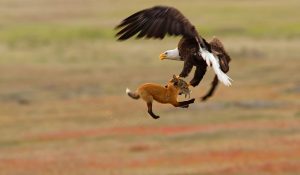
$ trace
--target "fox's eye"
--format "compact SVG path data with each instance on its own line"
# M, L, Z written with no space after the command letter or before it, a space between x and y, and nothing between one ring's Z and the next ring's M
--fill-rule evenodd
M174 82L174 85L177 86L178 84L178 82Z

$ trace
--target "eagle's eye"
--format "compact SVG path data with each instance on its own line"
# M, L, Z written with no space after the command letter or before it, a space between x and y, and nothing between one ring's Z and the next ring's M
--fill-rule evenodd
M163 53L166 55L168 55L168 52Z

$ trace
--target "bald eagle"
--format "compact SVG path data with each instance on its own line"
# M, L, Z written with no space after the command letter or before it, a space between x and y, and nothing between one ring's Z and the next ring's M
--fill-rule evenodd
M227 86L231 85L231 79L225 74L229 69L228 62L230 61L230 57L226 52L221 42L216 37L209 43L202 37L198 33L194 25L192 25L189 21L180 11L175 8L166 6L154 6L154 7L145 9L137 12L124 19L115 29L119 31L116 35L119 41L126 40L136 35L136 38L154 38L163 39L166 35L175 36L182 36L178 44L177 48L166 51L159 55L161 60L166 59L184 61L184 66L179 76L184 78L188 76L194 65L196 68L193 79L189 83L194 87L198 85L206 72L207 66L212 66L213 69L216 75L212 83L212 86L210 90L201 100L205 100L212 95L215 89L218 84L218 80Z

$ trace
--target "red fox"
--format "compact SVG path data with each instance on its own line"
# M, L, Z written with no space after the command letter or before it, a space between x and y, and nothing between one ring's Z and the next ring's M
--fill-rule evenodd
M158 84L151 83L147 83L140 86L135 92L131 92L127 87L126 92L131 98L135 99L139 99L140 97L147 103L148 111L152 118L157 119L160 117L156 115L155 115L152 110L152 106L153 100L154 100L160 103L167 104L167 103L171 104L175 107L189 108L189 104L194 103L195 99L194 98L187 101L183 101L179 102L177 101L177 97L178 95L181 91L183 83L180 83L180 81L184 81L174 75L173 74L173 79L170 80L166 86L162 86Z

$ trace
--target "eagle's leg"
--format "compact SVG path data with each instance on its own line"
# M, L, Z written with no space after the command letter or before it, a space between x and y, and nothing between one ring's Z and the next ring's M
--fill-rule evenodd
M194 87L198 85L203 78L204 74L205 76L206 70L206 66L197 66L195 71L193 79L190 81L190 85Z
M207 93L205 93L207 94L202 97L202 101L204 101L208 99L208 98L212 96L215 90L218 85L219 81L217 75L215 75L214 79L213 79L211 88L210 89Z
M179 76L181 77L185 77L184 78L188 76L191 71L193 67L193 65L188 59L184 61L184 66Z

